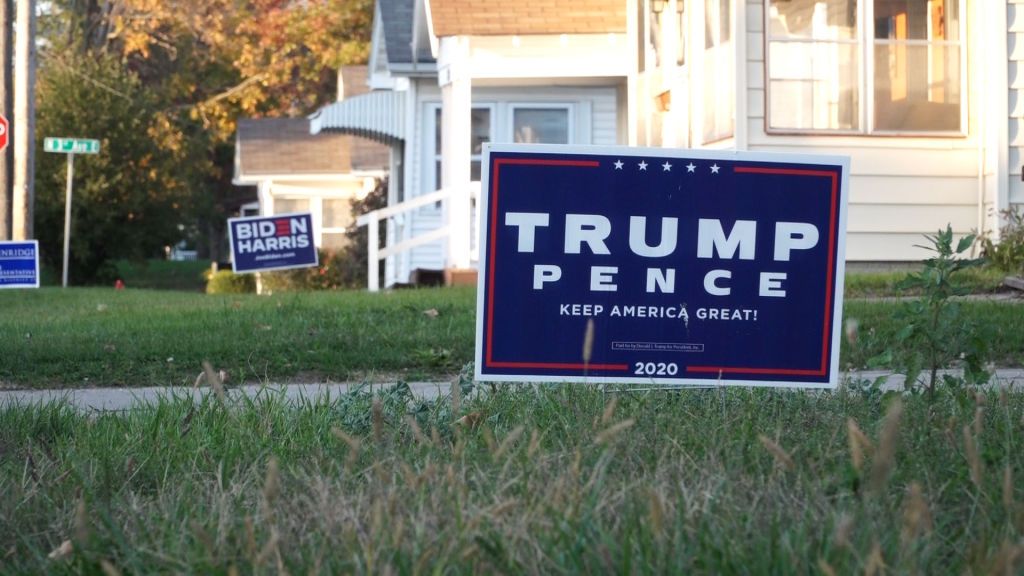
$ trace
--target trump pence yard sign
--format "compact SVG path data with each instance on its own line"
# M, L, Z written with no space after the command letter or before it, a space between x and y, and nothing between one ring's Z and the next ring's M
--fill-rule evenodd
M229 234L232 253L232 265L234 273L268 271L312 267L318 265L318 256L313 239L313 231L311 213L302 214L284 214L261 217L245 217L229 219Z
M763 386L836 387L837 380L849 163L847 158L685 150L523 145L494 145L487 151L481 209L481 261L476 354L477 379L488 381L571 381L700 385L713 383Z

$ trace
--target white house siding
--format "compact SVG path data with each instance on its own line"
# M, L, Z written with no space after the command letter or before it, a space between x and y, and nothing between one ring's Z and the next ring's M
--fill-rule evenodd
M849 155L851 159L851 185L846 252L848 261L896 261L919 260L929 254L913 245L922 243L922 235L935 232L949 223L956 234L967 234L978 227L979 155L976 134L963 138L904 138L890 137L779 135L766 133L766 105L764 15L765 0L746 0L746 60L747 148L753 151ZM973 92L964 96L969 103L978 101ZM968 124L974 131L974 110Z
M1024 0L1011 0L1007 7L1008 44L1009 102L1009 202L1011 206L1024 211L1024 181L1022 181L1022 166L1024 166Z
M572 121L574 144L616 145L619 141L618 86L547 86L548 80L542 80L533 86L474 86L472 94L474 105L492 105L492 139L496 142L511 142L510 125L510 105L517 104L546 103L572 104L574 112ZM419 85L416 119L407 144L406 162L410 165L406 184L407 198L434 192L434 184L426 179L430 173L427 160L433 149L432 117L431 106L440 104L441 94L435 80L423 80ZM446 247L443 240L412 249L406 273L418 268L441 270L445 264ZM412 236L420 235L442 226L444 216L441 208L425 207L412 213L409 222Z

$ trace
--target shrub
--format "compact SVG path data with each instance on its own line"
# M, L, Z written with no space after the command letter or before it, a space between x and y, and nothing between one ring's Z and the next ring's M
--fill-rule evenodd
M215 272L208 272L206 275L207 279L206 294L232 294L251 293L255 292L255 280L253 275L249 274L235 274L229 270L222 270Z
M981 238L982 254L988 265L1007 273L1024 275L1024 213L1017 209L1001 211L1005 224L1000 231L1000 242L996 243L989 237Z

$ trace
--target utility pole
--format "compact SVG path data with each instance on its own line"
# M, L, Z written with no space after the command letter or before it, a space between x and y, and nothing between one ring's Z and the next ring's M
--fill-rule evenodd
M12 80L11 75L13 50L12 23L13 8L12 0L0 0L0 113L9 120L12 118ZM13 146L8 145L0 154L0 241L12 239L12 222L13 200L12 190L13 174ZM10 143L10 132L7 139Z
M13 240L26 240L34 238L34 178L35 122L34 107L36 50L35 41L35 0L17 0L16 29L14 114L11 123L14 127L14 165Z

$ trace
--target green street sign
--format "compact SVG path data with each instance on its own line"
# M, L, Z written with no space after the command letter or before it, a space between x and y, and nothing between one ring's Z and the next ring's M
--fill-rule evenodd
M48 137L44 139L44 148L45 152L60 153L83 154L98 154L100 150L100 141L93 139L63 138Z

